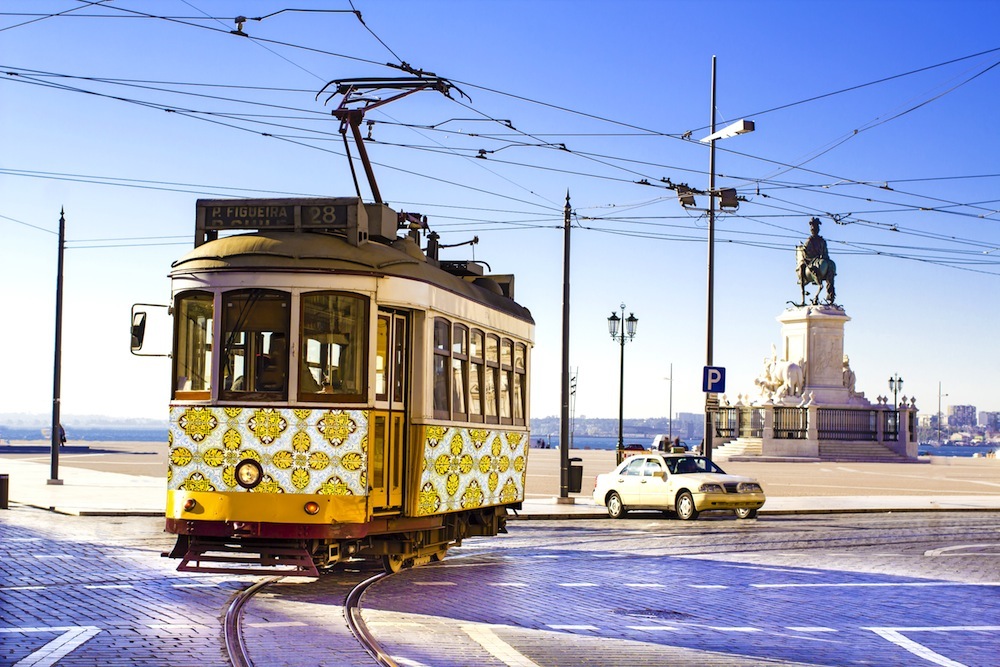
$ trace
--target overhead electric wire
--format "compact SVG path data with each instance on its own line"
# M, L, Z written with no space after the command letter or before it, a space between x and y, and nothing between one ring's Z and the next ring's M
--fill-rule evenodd
M7 13L0 14L1 15L33 16L32 20L27 21L7 27L0 28L0 32L10 30L41 21L57 17L63 17L79 10L85 9L89 6L99 5L108 0L98 0L92 1L86 0L77 0L85 3L86 6L80 6L71 8L60 12L45 14L29 14Z
M289 44L281 42L277 42L276 40L262 40L272 43L280 44L284 46L289 46L295 48L302 48L307 50L317 52L321 52L315 49L311 49L308 47L302 47L298 45ZM646 130L643 128L638 128L638 126L630 126L636 129L641 129L645 132L647 132L655 136L666 136L670 137L677 138L676 135L669 134L650 130ZM253 130L242 127L235 125L224 123L218 123L221 125L229 127L233 127L244 131L253 132L257 133ZM965 206L967 205L955 202L950 202L946 200L937 200L945 203L949 206L954 206L958 207ZM408 170L402 169L397 168L390 165L379 164L379 166L388 168L393 169L407 173L413 173ZM293 144L301 145L319 150L325 150L299 142L292 141ZM924 197L924 195L920 195L915 193L900 193L906 196L919 197ZM577 113L572 110L561 107L557 107L554 105L546 105L554 108L558 108L564 111L568 111L572 113ZM527 98L521 98L518 96L514 96L508 95L508 96L520 99L531 102L535 102L534 100L530 100ZM457 82L459 83L463 83L463 85L469 85L473 87L482 88L473 84L469 84L465 82ZM629 124L618 123L609 119L600 119L609 122L615 122L616 124L627 125ZM939 210L945 207L939 207L931 210L939 212L948 212ZM902 205L895 202L881 202L883 203L892 204L897 206ZM332 54L327 52L329 56L332 55L342 57L346 57L341 54ZM384 45L395 57L395 53L383 43L383 47ZM451 183L460 187L469 187L462 184ZM505 95L507 94L495 90L490 92L492 92ZM165 18L163 17L155 17L151 15L144 15L150 18ZM521 202L532 206L537 205L530 202ZM866 201L882 201L880 200L873 200L870 198L865 198ZM915 70L914 72L918 71L922 71L928 69L932 69L929 67L927 68L923 68L920 70ZM948 63L942 63L942 65L964 59L964 58L951 61ZM761 159L754 156L745 156L754 159ZM604 165L611 167L620 168L616 165ZM263 134L263 136L274 136L263 133L259 133L257 134ZM699 170L690 170L699 173L704 173ZM601 117L596 116L590 116L594 118L599 119ZM188 113L198 113L192 110ZM836 91L839 92L845 92L849 89L845 89L844 91ZM898 76L904 76L902 75L897 75L897 77L891 77L894 78L898 78ZM375 64L374 61L366 61ZM492 160L495 162L501 162L498 160ZM427 176L424 174L417 174L423 176ZM973 57L975 56L968 56L965 58ZM354 59L357 60L365 60L363 59ZM579 114L582 115L590 115L588 114ZM477 188L469 188L475 190ZM820 172L812 172L815 173L822 173ZM113 8L117 10L120 8ZM734 153L736 151L729 151ZM988 53L987 51L982 53ZM835 92L830 94L836 94ZM572 150L567 152L573 152ZM766 182L765 180L760 182ZM201 26L195 26L198 27L203 27ZM978 55L983 55L981 54L975 54ZM120 99L118 98L112 98L115 99ZM440 179L434 179L437 180L442 180ZM491 194L496 194L494 193L488 193ZM534 137L537 138L537 135Z

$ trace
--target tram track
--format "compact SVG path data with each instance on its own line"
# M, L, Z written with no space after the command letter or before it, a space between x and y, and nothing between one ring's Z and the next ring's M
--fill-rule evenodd
M225 648L230 664L234 667L255 667L243 629L244 610L253 597L286 578L279 576L264 579L253 584L236 595L230 602L225 614L223 631ZM343 615L346 626L362 649L381 667L398 667L396 663L382 647L364 622L362 615L361 599L366 590L377 582L390 575L384 571L363 580L352 586L347 594L343 596ZM330 645L329 650L336 651L338 647Z

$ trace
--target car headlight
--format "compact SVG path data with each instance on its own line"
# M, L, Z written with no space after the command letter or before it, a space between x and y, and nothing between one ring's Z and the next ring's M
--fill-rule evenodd
M244 488L249 489L255 488L262 481L263 471L261 465L256 461L252 459L244 459L238 463L235 469L235 477L238 484Z
M724 489L722 485L718 483L703 483L699 488L699 493L724 493Z
M762 487L758 483L750 482L743 482L738 485L737 490L741 493L762 493Z

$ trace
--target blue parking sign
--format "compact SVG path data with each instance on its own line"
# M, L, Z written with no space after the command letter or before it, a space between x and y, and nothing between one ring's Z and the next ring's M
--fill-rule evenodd
M717 367L705 366L703 374L703 391L707 393L721 393L725 392L725 368L721 367Z

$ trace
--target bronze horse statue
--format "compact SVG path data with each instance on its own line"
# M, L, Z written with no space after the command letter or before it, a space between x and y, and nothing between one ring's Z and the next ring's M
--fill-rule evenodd
M796 247L797 267L796 271L802 292L800 305L806 305L806 285L813 284L820 286L812 300L812 305L817 305L825 283L826 289L826 301L831 304L835 303L835 293L834 280L836 273L835 263L830 258L818 257L808 258L805 245L801 244Z

